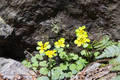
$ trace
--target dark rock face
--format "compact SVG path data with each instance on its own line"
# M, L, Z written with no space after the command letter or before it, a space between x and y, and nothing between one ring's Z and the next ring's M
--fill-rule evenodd
M24 52L24 48L20 46L22 45L18 42L20 40L16 40L18 39L13 35L13 27L9 26L11 25L6 24L4 20L1 18L0 19L0 56L4 57L13 58L17 60L22 60L25 56Z
M105 34L108 34L115 39L119 39L120 38L119 35L120 24L119 19L120 15L119 5L120 7L120 1L118 0L21 0L23 1L17 0L3 0L1 1L0 2L0 15L5 21L7 23L11 26L14 27L14 31L12 35L14 38L12 36L12 39L16 38L17 42L19 42L23 44L21 45L25 48L29 47L31 45L36 45L36 42L39 40L48 41L49 39L51 43L52 42L58 38L61 37L65 37L67 40L68 42L70 38L74 39L75 37L74 30L78 27L86 24L89 35L92 40Z

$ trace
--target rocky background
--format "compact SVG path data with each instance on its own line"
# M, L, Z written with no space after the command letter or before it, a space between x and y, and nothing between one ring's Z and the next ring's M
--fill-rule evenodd
M0 12L1 20L0 27L2 32L4 28L4 32L1 33L0 42L0 56L3 57L7 57L15 59L20 61L21 60L25 57L24 50L33 51L34 51L36 44L36 42L40 40L44 41L48 41L48 39L51 43L61 37L65 37L67 41L68 42L72 42L68 39L72 39L76 38L74 32L77 27L84 25L86 25L89 36L91 40L98 40L100 39L102 35L107 34L113 39L118 40L120 39L120 1L118 0L1 0L0 3Z

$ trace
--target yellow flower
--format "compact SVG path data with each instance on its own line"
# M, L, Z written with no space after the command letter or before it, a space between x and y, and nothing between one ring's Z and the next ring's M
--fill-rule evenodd
M65 43L64 45L65 41L65 39L64 38L60 38L59 40L54 43L54 44L56 48L65 47Z
M88 35L86 31L83 30L87 27L83 26L81 27L80 27L77 29L75 31L77 38L74 42L77 46L79 46L87 44L87 42L90 42L90 38L89 40Z
M45 50L50 49L51 46L50 46L49 42L45 42L45 44L42 43L42 41L38 41L40 42L37 42L38 47L35 49L39 50L39 53L43 53Z
M57 55L56 52L56 50L49 50L45 52L46 55L50 58L51 58Z
M75 30L76 34L77 37L81 36L85 35L84 36L88 37L87 32L83 30L87 27L83 26L81 27L79 27L79 28Z
M87 42L91 42L89 41L91 40L85 37L78 37L74 42L78 47L87 43Z

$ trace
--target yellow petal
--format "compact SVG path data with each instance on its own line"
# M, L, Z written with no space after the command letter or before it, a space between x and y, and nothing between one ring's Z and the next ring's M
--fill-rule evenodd
M40 54L45 52L43 51L45 50L40 50L39 52Z
M37 42L38 45L41 46L43 45L42 41Z
M36 47L36 50L40 50L40 47Z
M54 45L58 45L58 42L55 42Z
M65 44L62 44L61 47L65 47Z
M57 56L57 54L54 54L54 56Z
M45 42L44 46L45 44L46 46L49 45L49 42Z
M78 40L75 40L74 43L77 44L78 42Z
M90 39L86 39L86 42L90 42Z
M87 27L83 26L78 28L80 29L81 30L82 30L86 28Z
M60 38L60 42L61 40L64 44L65 40L64 38Z
M81 43L77 44L77 46L79 47L83 44Z

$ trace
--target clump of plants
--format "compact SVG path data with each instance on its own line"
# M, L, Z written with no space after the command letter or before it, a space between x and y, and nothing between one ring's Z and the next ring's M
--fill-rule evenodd
M90 40L86 31L85 32L86 27L84 26L82 26L75 30L76 38L74 41L74 44L78 46L77 47L81 49L82 50L78 53L69 52L65 49L70 49L68 48L72 45L66 44L66 42L65 38L61 38L58 40L54 42L55 43L51 45L49 42L38 41L37 44L36 50L38 50L38 53L31 57L31 59L25 60L22 63L29 68L35 71L38 75L38 76L37 80L57 80L68 79L79 72L81 70L90 62L92 58L92 61L102 58L117 57L108 62L111 64L117 62L118 67L114 69L119 69L120 64L120 43L117 45L116 45L118 42L111 41L109 37L108 36L104 36L102 40L98 41L90 41Z
M65 79L69 79L73 75L77 73L85 67L88 62L80 56L78 56L80 55L75 53L69 52L68 51L67 53L66 48L69 48L70 45L65 43L65 38L60 38L59 40L54 42L54 46L51 46L49 42L42 43L44 42L41 41L37 42L38 47L37 45L36 49L40 52L39 53L33 56L32 56L30 61L26 60L25 59L22 63L26 66L32 69L37 73L39 73L39 75L38 80L61 80L67 78ZM88 46L88 42L90 42L90 38L89 40L88 35L86 31L85 32L85 28L87 27L83 26L75 30L76 36L76 40L73 42L79 47L83 46L86 47Z

